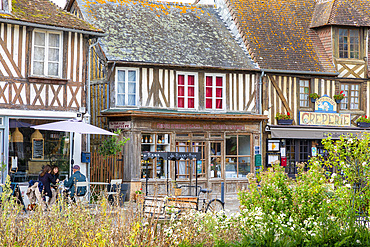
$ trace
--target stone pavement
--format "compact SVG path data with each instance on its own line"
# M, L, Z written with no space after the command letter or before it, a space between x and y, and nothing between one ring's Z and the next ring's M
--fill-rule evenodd
M231 215L233 213L240 212L239 205L240 207L239 199L238 201L237 196L225 196L225 207L226 215Z

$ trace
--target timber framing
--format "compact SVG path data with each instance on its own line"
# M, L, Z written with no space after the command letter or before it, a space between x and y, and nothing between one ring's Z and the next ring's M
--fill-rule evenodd
M243 121L250 120L257 120L259 121L268 119L268 117L264 115L244 114L227 114L197 113L186 113L176 112L172 113L152 112L148 112L129 110L130 111L113 113L102 112L102 115L99 117L129 117L152 118L159 118L182 119L189 119L212 120L239 120Z

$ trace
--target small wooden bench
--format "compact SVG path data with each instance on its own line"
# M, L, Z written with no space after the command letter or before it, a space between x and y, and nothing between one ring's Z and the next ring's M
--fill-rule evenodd
M153 217L158 218L164 218L162 219L168 218L173 214L180 214L185 212L191 209L197 209L198 197L186 196L164 197L152 197L146 196L148 197L144 197L143 209L144 215Z

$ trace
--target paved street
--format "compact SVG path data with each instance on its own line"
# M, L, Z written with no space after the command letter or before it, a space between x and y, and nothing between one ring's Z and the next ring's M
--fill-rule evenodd
M225 210L227 215L231 215L233 213L240 212L239 205L240 207L239 199L238 201L237 196L226 196L225 199Z

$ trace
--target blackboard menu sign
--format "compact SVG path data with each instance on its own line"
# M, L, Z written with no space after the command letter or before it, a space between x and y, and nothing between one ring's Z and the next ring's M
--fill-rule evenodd
M32 159L44 159L44 139L34 139L36 138L32 139Z

